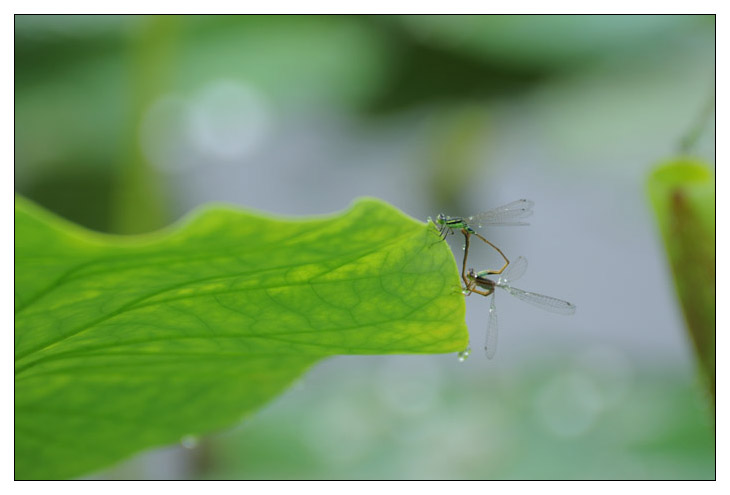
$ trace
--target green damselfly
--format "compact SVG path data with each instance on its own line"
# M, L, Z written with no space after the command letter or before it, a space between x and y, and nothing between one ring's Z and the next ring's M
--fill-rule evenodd
M529 217L533 213L532 209L534 204L531 200L521 199L493 209L464 218L447 216L442 213L438 215L435 223L439 225L439 237L445 239L447 235L453 234L454 229L460 229L465 237L465 262L468 252L470 235L475 235L498 252L505 262L500 270L488 270L489 274L501 274L506 268L510 262L503 252L495 245L474 230L486 226L517 226L530 224L519 220ZM462 269L462 278L465 276Z
M521 199L493 209L464 218L447 216L441 213L437 217L435 223L439 225L439 235L445 239L446 235L453 234L454 229L464 230L470 234L476 234L475 230L486 226L493 225L505 226L512 225L528 225L528 223L518 221L532 215L533 202L526 199Z

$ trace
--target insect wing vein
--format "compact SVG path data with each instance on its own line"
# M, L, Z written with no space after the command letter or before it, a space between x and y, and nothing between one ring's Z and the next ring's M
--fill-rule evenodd
M533 202L528 200L520 200L468 217L468 222L474 226L478 227L482 227L486 225L497 225L508 226L529 225L528 223L517 221L528 217L532 215Z
M526 258L520 256L509 264L503 273L499 278L497 284L500 285L507 285L521 278L526 271L528 264Z
M528 303L554 313L569 315L575 313L576 307L572 303L548 296L519 289L507 286L502 287L510 293L510 294Z

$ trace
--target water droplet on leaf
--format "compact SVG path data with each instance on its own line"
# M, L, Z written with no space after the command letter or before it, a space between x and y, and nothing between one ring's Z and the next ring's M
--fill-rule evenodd
M466 349L458 353L457 355L460 362L464 362L467 359L471 352L471 348L467 347Z

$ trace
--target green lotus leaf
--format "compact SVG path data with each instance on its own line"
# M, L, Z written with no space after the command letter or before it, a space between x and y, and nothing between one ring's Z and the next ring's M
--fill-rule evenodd
M432 224L420 223L381 201L362 198L343 214L307 219L283 219L222 205L207 206L169 229L150 235L123 237L90 232L57 217L18 196L15 205L15 474L18 479L76 478L147 448L178 442L183 436L203 434L230 426L277 395L319 359L340 354L448 353L463 350L468 341L458 270L453 255Z

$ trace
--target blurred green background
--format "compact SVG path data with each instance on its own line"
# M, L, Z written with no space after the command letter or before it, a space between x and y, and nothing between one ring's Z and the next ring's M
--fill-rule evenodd
M569 318L546 314L499 293L500 346L492 362L476 351L464 364L452 356L338 357L322 363L278 399L228 432L145 453L90 478L240 478L251 479L330 478L487 479L714 479L715 447L712 407L700 382L659 235L645 193L645 181L654 164L684 151L714 165L714 96L715 16L18 16L15 20L15 190L72 221L104 232L137 233L161 228L205 201L223 201L291 216L341 211L358 195L380 196L420 220L437 214L466 215L524 197L537 202L531 227L489 230L489 238L511 256L525 255L532 263L521 287L575 302L579 313ZM482 347L489 301L473 296L466 301L473 348ZM485 249L469 255L477 267L496 261ZM683 138L700 128L691 144L682 150ZM450 241L460 261L459 240Z

